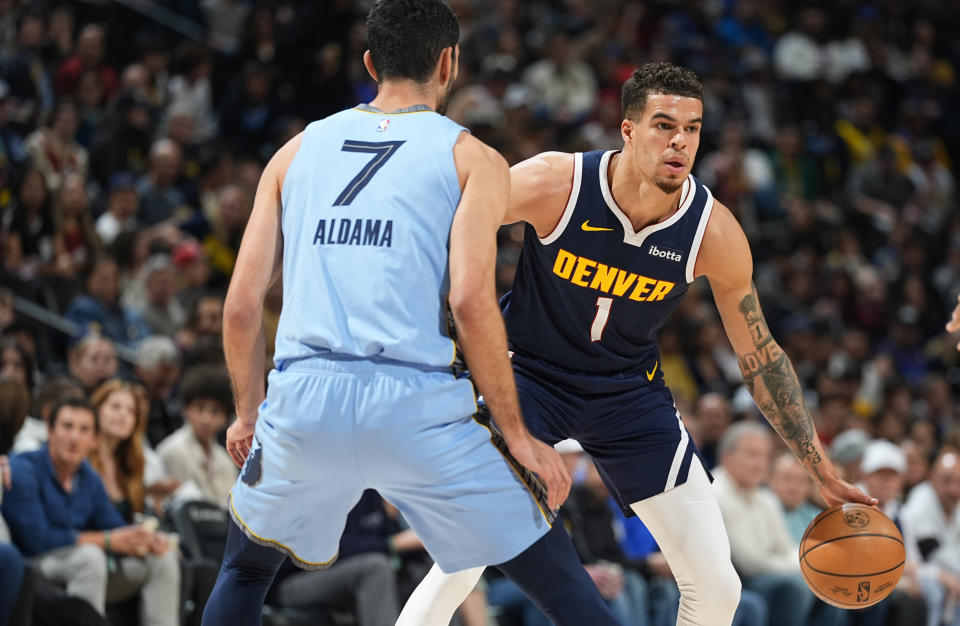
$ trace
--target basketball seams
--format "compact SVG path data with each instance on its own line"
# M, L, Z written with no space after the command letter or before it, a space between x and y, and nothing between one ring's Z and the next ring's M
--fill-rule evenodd
M904 566L906 561L902 561L895 566L885 570L870 573L854 574L844 574L831 572L819 569L811 565L809 559L803 558L807 566L810 570L824 575L847 578L868 578L885 574L892 572Z
M820 547L839 540L860 537L881 537L890 539L902 545L904 545L903 541L895 537L886 534L878 533L859 533L855 534L847 535L824 540L811 547L804 552L801 553L800 558L805 559L807 554ZM807 538L805 536L801 544L801 551Z

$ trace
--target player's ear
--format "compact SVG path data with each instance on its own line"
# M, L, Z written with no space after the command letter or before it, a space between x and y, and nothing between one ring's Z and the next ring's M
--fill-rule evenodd
M636 128L634 122L629 119L624 118L621 123L621 135L623 139L625 144L629 144L633 138L633 134Z
M372 56L370 50L365 50L363 57L363 62L366 69L371 77L375 82L379 82L378 76L372 60Z
M443 48L438 61L438 83L445 86L452 81L455 76L456 65L457 61L454 52L454 47Z

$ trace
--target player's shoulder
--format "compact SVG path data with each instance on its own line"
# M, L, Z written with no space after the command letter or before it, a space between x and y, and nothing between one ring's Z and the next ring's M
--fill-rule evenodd
M571 153L555 151L548 151L536 155L518 163L511 168L512 175L524 178L532 183L550 183L556 181L571 181L575 165L575 154Z
M705 275L712 280L728 278L736 282L743 273L752 274L752 257L746 236L738 220L729 208L719 201L714 200L703 236L695 268L695 276Z
M453 148L454 159L461 188L472 172L479 170L494 171L505 177L508 170L508 164L504 157L496 150L465 131L459 134Z

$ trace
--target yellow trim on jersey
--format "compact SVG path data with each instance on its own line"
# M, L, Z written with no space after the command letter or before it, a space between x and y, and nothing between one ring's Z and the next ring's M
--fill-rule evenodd
M515 462L519 464L519 462L509 457L493 443L493 432L490 427L474 419L475 423L487 429L491 437L490 442L506 462L509 468L515 473L529 493L543 516L548 525L552 528L553 524L550 522L550 518L541 505L539 500L536 495L524 479L521 473L517 471L513 464Z
M253 531L242 518L237 511L234 505L234 500L232 492L230 494L230 506L233 517L243 528L248 534L262 545L271 544L279 548L289 556L297 561L306 565L313 569L323 569L329 567L333 562L337 560L339 553L335 554L332 558L324 562L313 562L303 559L296 554L295 551L279 541L262 537Z

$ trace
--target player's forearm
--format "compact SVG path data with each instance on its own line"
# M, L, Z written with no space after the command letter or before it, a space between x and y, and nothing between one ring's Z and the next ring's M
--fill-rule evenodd
M744 381L760 410L810 474L821 483L837 475L835 468L827 457L817 435L812 417L804 401L802 389L794 369L788 357L769 332L762 317L754 290L752 294L745 297L740 305L740 310L753 330L754 350L737 354Z
M256 420L258 407L265 397L264 377L265 365L265 338L262 323L262 308L251 311L240 311L229 313L224 316L223 338L225 358L233 386L238 418L247 423L252 423Z
M478 297L459 301L451 298L451 308L457 327L457 335L472 378L483 396L498 426L509 442L511 437L524 434L528 431L523 421L517 397L515 382L507 351L506 333L501 314L494 299L482 299Z

